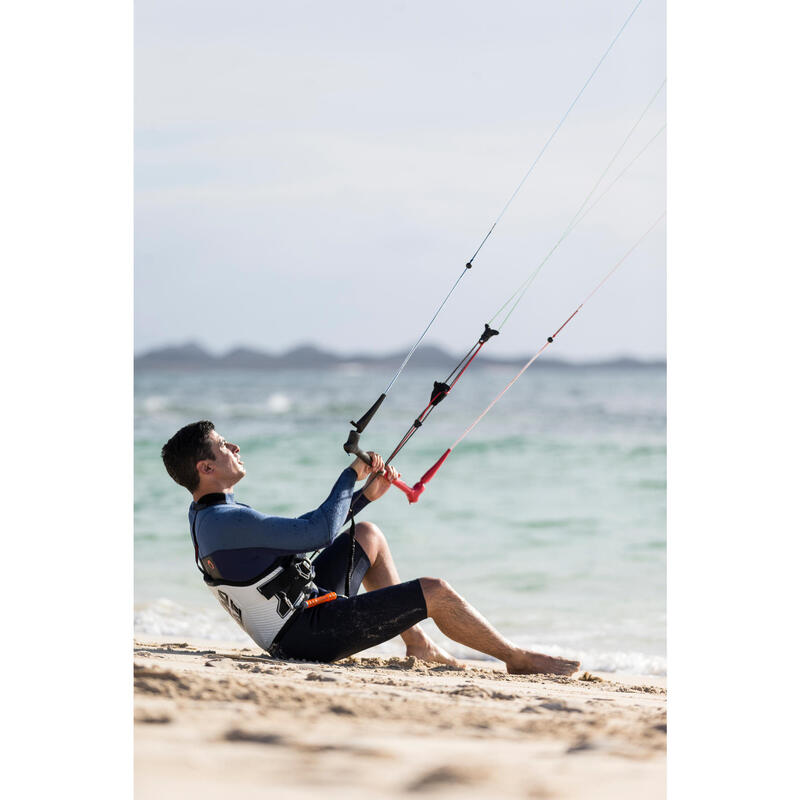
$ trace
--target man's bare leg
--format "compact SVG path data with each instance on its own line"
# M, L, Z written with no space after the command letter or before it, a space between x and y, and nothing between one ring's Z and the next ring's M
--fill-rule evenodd
M478 611L471 606L443 580L434 578L420 578L429 614L442 632L451 639L479 651L493 656L505 662L508 673L551 673L569 675L578 670L580 662L556 657L552 657L519 648L499 634Z
M580 667L580 662L540 654L517 647L494 629L486 619L443 580L432 578L420 578L429 615L448 638L504 661L510 673L539 673L572 674ZM399 583L400 579L387 542L379 528L372 523L363 522L356 525L356 538L372 564L363 581L366 590L370 591ZM407 647L407 654L426 660L459 665L457 660L435 645L417 624L401 635Z
M372 564L364 576L363 585L368 592L400 583L400 578L392 557L387 541L378 527L371 522L359 522L356 526L356 538ZM443 649L439 647L424 633L418 624L400 634L406 646L407 655L412 655L422 660L443 663L458 666L459 662Z

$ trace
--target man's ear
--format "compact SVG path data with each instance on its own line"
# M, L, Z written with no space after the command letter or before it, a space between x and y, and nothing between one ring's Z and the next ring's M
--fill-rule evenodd
M198 471L199 475L211 475L214 471L214 462L209 460L198 461L196 466Z

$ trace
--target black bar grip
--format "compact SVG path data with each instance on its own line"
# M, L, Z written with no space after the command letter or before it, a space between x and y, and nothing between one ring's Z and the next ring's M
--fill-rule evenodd
M378 410L387 395L384 392L358 421L351 421L351 423L355 428L357 433L362 433Z

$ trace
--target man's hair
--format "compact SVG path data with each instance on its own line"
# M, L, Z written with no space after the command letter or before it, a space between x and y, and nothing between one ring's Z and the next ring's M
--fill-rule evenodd
M216 428L211 421L203 420L186 425L170 438L168 442L162 447L161 454L166 470L175 482L183 486L191 492L195 491L199 484L199 477L196 465L201 460L216 460L209 439L209 433Z

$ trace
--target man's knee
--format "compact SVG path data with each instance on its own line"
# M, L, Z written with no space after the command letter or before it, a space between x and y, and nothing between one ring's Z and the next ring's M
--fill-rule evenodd
M429 608L444 599L455 595L455 592L449 584L444 579L428 577L423 577L419 579L426 602Z
M386 540L381 530L374 524L367 521L356 523L355 530L356 538L369 559L373 563L379 551L384 547Z

